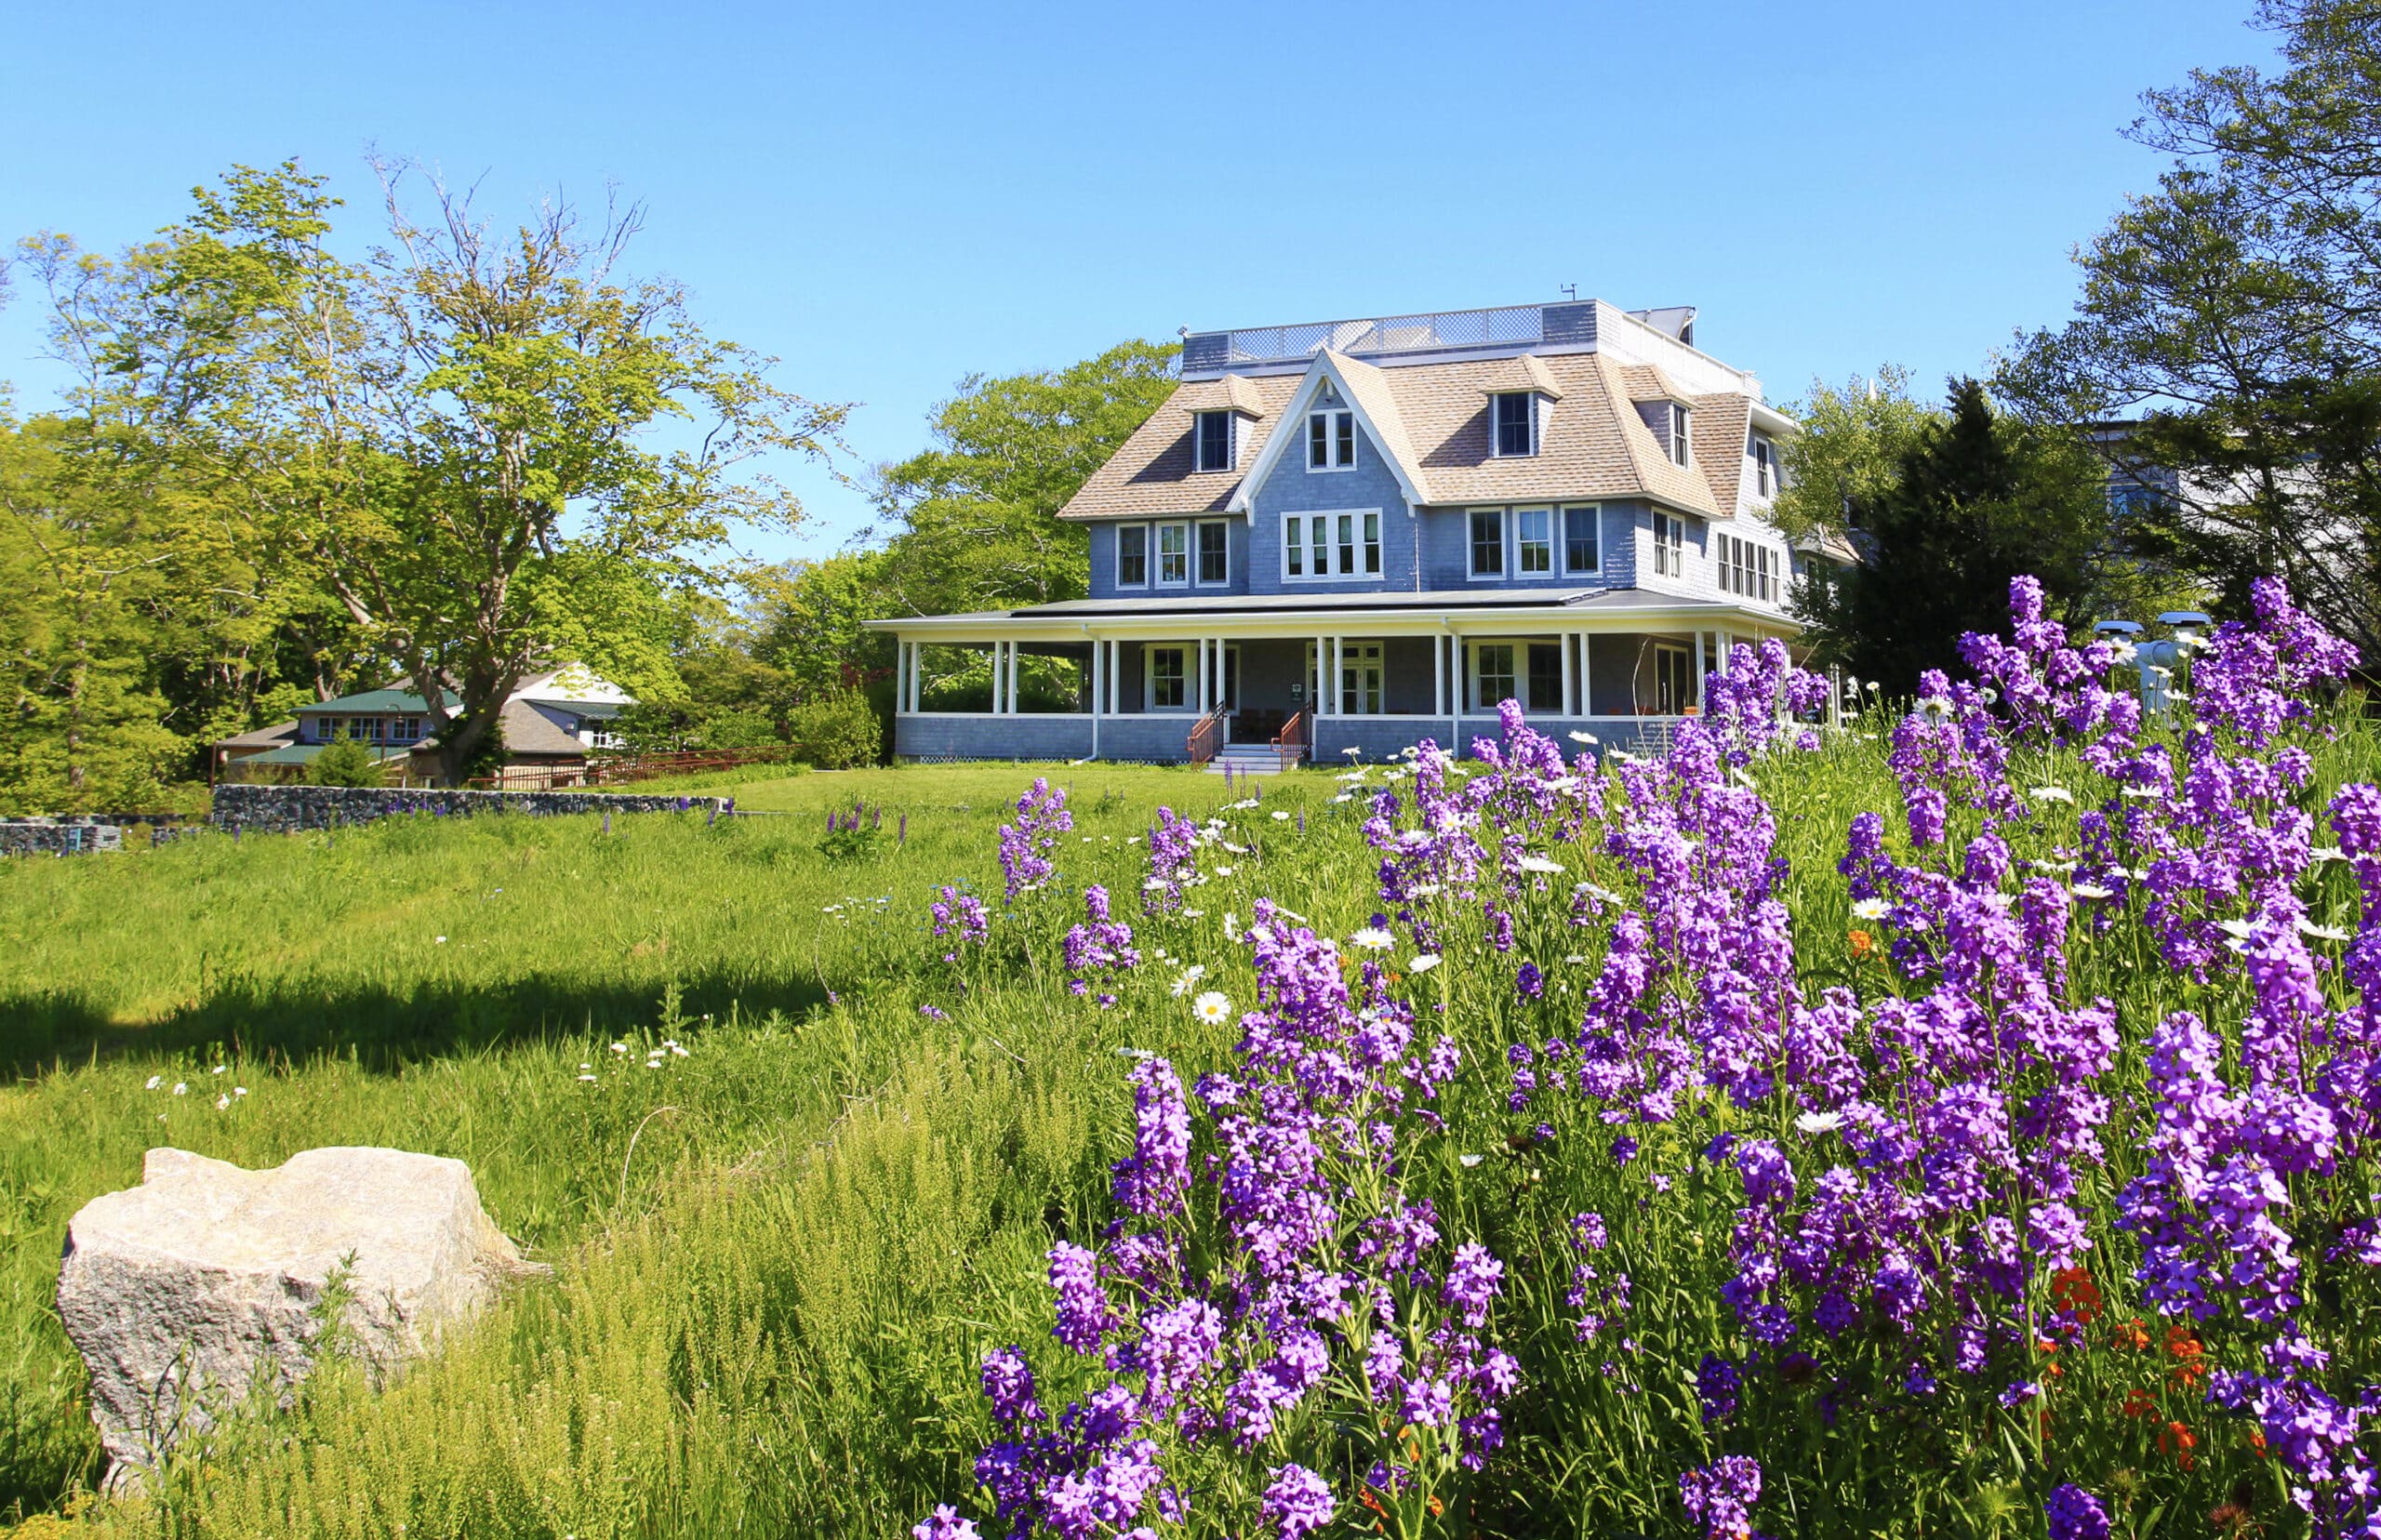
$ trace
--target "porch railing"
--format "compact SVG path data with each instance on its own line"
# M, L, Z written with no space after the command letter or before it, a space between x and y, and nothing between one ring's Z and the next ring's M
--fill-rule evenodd
M1304 710L1293 712L1271 741L1282 769L1286 770L1293 763L1305 757L1310 746L1310 719Z
M1187 747L1190 762L1195 764L1204 764L1213 759L1221 746L1224 737L1225 714L1220 709L1201 717L1190 732Z

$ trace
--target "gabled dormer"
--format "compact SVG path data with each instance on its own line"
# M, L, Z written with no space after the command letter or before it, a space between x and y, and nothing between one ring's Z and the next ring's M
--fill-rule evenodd
M1319 351L1289 401L1281 429L1270 434L1227 507L1230 511L1250 514L1267 503L1266 488L1284 474L1325 476L1355 473L1368 467L1387 476L1408 509L1430 500L1398 403L1380 369L1345 357L1327 348ZM1289 495L1285 501L1307 502L1304 495Z

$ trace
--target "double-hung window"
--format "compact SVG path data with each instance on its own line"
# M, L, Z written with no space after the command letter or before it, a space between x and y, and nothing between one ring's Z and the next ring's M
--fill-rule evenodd
M1590 575L1600 571L1600 507L1596 505L1568 507L1563 511L1564 547L1564 571L1566 575Z
M1717 535L1716 564L1719 586L1725 591L1771 604L1783 594L1780 579L1781 553L1776 549L1724 533Z
M1684 536L1684 520L1679 516L1657 511L1652 516L1654 570L1657 576L1683 577Z
M1689 407L1673 402L1669 406L1670 418L1669 456L1675 465L1684 468L1692 465L1691 439L1692 426L1692 414Z
M1530 392L1500 392L1492 396L1494 454L1499 458L1527 457L1536 455L1537 447L1537 396Z
M1197 582L1202 585L1223 585L1230 581L1229 526L1221 522L1208 521L1197 524Z
M1234 468L1234 414L1228 410L1199 411L1194 417L1194 436L1195 470L1199 472L1225 471Z
M1754 462L1756 496L1765 499L1774 497L1776 487L1775 448L1769 439L1755 434L1751 441L1751 455Z
M1180 709L1187 704L1186 648L1178 646L1151 646L1146 651L1148 704L1151 710Z
M1123 524L1116 531L1116 586L1120 588L1139 588L1148 586L1148 547L1149 526L1145 524Z
M1352 411L1345 409L1314 411L1309 415L1309 471L1331 471L1350 469L1355 464L1355 430Z
M1505 575L1504 538L1504 511L1500 509L1472 510L1470 515L1470 574L1475 578L1502 578Z
M1513 514L1516 571L1522 576L1550 575L1553 572L1552 511L1548 509L1519 509Z
M1509 643L1484 643L1473 645L1473 710L1483 712L1494 710L1502 701L1514 697L1516 681L1515 644Z
M1189 581L1189 526L1179 522L1157 525L1158 563L1157 582L1162 586L1185 586Z
M1375 510L1285 514L1283 526L1283 571L1284 578L1358 578L1381 576L1382 564L1380 511Z

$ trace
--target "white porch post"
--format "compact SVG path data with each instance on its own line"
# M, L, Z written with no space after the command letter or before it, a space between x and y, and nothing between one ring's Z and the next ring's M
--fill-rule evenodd
M1312 711L1318 717L1328 713L1328 697L1325 685L1330 673L1327 638L1318 634L1315 639L1315 662L1312 697Z
M1094 639L1090 662L1090 710L1095 719L1094 732L1096 744L1097 731L1097 719L1106 713L1107 702L1106 642Z
M911 660L911 643L896 634L896 648L895 710L897 715L905 713L911 709L909 689Z
M1561 714L1566 717L1576 714L1573 707L1575 678L1572 652L1573 637L1566 631L1556 635L1561 659Z
M1018 684L1020 670L1019 663L1020 644L1013 639L1007 645L1006 699L1009 714L1017 714L1018 710Z
M1579 654L1578 696L1579 715L1584 718L1592 714L1591 632L1581 631L1577 638Z
M1699 712L1705 704L1704 697L1707 669L1707 633L1699 629L1695 634L1695 703Z
M1433 635L1430 640L1433 656L1433 714L1444 714L1446 708L1446 661L1444 638Z
M1344 659L1345 637L1333 635L1332 640L1331 696L1333 714L1337 715L1346 713L1344 681Z
M907 698L909 710L913 713L920 710L923 698L922 678L923 670L923 641L914 641L910 644L910 660Z

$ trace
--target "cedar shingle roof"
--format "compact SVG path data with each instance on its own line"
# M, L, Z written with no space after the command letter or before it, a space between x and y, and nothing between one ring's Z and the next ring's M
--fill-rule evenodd
M1617 364L1603 354L1533 355L1382 367L1325 352L1350 396L1378 431L1380 451L1397 460L1430 504L1643 498L1709 517L1734 517L1741 484L1750 398L1742 394L1689 395L1654 366ZM1222 512L1270 439L1306 376L1275 375L1187 383L1092 476L1060 512L1072 521ZM1548 395L1538 455L1499 458L1491 453L1491 396L1522 388ZM1190 411L1243 405L1255 413L1243 420L1239 461L1234 473L1193 473ZM1674 466L1638 410L1637 403L1674 400L1694 410L1693 467Z

